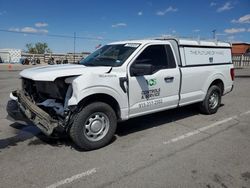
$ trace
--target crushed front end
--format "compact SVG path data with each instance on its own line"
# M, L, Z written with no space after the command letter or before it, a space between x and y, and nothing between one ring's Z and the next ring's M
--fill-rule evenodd
M67 103L72 94L72 88L70 84L65 83L64 78L58 78L54 81L35 81L26 78L22 78L22 90L17 90L11 93L12 100L8 102L7 109L8 113L11 118L15 120L27 120L32 122L44 133L49 136L56 132L61 132L66 130L69 124L69 118L71 114L71 110L68 109Z

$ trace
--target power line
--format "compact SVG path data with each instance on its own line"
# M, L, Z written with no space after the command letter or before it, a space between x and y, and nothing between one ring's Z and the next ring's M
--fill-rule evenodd
M43 33L39 32L41 33L30 32L16 31L4 29L0 29L0 32L12 33L23 34L39 36L45 36L50 37L63 38L78 39L89 40L106 41L116 41L117 39L104 38L96 37L79 36L64 35L58 34L51 34Z

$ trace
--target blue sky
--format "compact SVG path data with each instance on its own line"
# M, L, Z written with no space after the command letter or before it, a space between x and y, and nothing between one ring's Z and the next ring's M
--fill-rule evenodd
M138 39L171 35L181 37L189 37L212 38L212 30L216 29L216 35L219 40L235 42L250 42L250 0L237 0L233 1L221 0L191 0L187 1L171 0L157 0L153 1L147 0L128 1L108 0L104 1L98 0L73 0L69 1L63 0L58 1L54 0L44 0L40 1L28 0L0 0L0 48L16 48L25 49L25 44L39 42L47 42L53 52L72 52L74 47L73 38L68 38L56 37L53 35L73 36L75 31L77 37L82 37L76 39L76 52L89 51L93 51L98 44L105 44L115 40ZM4 32L4 30L13 32Z

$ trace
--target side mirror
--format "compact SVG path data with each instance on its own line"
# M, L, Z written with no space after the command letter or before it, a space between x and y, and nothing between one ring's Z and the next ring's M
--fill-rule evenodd
M153 72L153 66L150 64L136 64L136 63L130 67L130 72L131 76L138 76L151 75Z

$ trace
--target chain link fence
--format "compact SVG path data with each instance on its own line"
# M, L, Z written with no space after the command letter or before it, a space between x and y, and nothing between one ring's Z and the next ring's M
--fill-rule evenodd
M52 58L55 64L61 64L65 62L70 63L77 63L83 58L84 58L90 54L86 52L87 53L69 53L65 54L61 53L62 54L56 53L52 53L38 54L22 53L22 58L27 59L30 61L33 59L40 60L38 61L42 64L47 64L51 63Z

